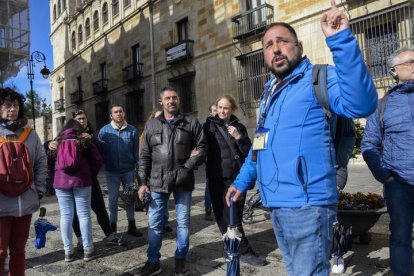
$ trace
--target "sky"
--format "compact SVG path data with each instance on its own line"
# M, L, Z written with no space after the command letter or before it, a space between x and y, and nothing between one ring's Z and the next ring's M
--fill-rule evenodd
M39 51L45 54L46 58L46 66L51 72L53 68L53 61L52 46L50 42L50 17L49 0L29 0L30 14L30 52ZM34 71L33 90L37 92L41 98L45 98L47 103L51 103L51 99L50 78L44 79L40 73L40 71L43 67L43 62L35 64ZM20 71L17 76L6 81L4 86L15 85L19 93L24 94L30 90L30 84L27 75L27 68L25 65Z

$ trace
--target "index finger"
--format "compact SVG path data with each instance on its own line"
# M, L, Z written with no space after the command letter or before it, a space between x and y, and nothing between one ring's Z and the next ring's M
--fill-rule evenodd
M336 3L336 1L335 0L331 0L331 8L337 8Z

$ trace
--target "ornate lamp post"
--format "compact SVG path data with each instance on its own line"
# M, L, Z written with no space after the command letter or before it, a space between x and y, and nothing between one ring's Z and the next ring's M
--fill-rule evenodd
M33 124L33 128L36 129L35 122L35 113L34 94L33 87L34 71L34 67L36 63L44 62L44 67L40 71L44 79L48 78L50 74L50 70L46 67L46 57L42 52L38 51L34 51L30 56L30 58L27 63L27 75L30 82L31 101L32 113Z

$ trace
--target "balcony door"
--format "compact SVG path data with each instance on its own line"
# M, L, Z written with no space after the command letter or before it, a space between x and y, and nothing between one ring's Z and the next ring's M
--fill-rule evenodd
M267 23L266 22L265 10L263 9L258 9L258 10L251 13L251 17L249 21L250 21L251 26L253 29L259 25ZM252 10L264 4L265 4L265 0L246 0L246 6L247 10Z

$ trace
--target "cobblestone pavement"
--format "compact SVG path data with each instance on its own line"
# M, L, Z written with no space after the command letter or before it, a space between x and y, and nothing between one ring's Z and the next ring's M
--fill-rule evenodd
M69 264L64 262L64 253L59 230L47 233L47 242L46 247L40 250L35 250L33 245L35 234L32 226L27 247L27 265L26 276L36 275L133 275L146 262L147 236L147 218L144 212L136 212L137 227L144 233L144 237L136 238L126 234L127 222L125 211L120 208L119 215L118 232L130 243L132 249L121 247L108 247L102 240L104 236L93 214L93 229L94 243L98 258L87 263L82 262L82 253L77 254L77 260ZM191 214L191 233L190 248L187 260L191 275L226 275L226 265L222 256L222 243L221 236L215 223L204 219L204 178L202 174L204 170L200 169L197 178L197 184L193 196ZM353 249L345 255L346 271L343 275L388 275L388 226L389 218L387 214L383 214L375 225L369 232L372 239L369 244L360 244L357 238L354 238ZM287 275L283 265L283 261L276 243L270 221L265 219L263 210L255 210L252 224L245 224L245 231L252 246L256 251L267 258L269 265L262 267L254 267L241 263L241 275ZM373 179L365 164L359 162L350 165L350 172L349 181L345 190L352 192L358 191L382 193L382 186ZM174 275L174 261L176 226L173 199L171 199L169 213L174 232L165 234L161 251L161 265L163 269L162 275ZM42 205L47 208L47 217L54 225L59 225L59 208L55 197L48 197L42 200ZM103 187L106 182L100 176ZM33 221L38 218L38 214L34 214ZM254 193L253 189L248 195Z

